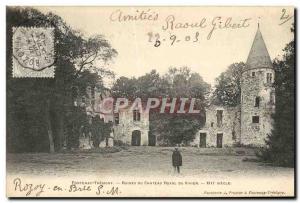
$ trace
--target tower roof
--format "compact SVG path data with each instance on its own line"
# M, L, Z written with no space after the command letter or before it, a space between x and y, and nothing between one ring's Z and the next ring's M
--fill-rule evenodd
M258 28L252 45L246 64L245 70L267 67L268 68L272 68L272 62L267 49L258 25Z

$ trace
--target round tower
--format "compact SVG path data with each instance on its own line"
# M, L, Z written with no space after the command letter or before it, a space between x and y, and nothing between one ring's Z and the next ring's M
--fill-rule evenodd
M273 86L275 72L267 49L258 25L258 28L248 57L245 68L242 73L241 88L241 145L264 146L266 137L271 133L272 127L272 116L271 116L275 109L275 90Z

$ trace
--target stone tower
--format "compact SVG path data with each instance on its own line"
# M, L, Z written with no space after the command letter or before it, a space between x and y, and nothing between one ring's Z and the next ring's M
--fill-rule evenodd
M271 133L272 127L272 118L271 116L275 109L275 90L273 86L275 72L267 49L258 25L258 28L248 57L245 68L242 73L241 88L241 145L264 146L267 135Z

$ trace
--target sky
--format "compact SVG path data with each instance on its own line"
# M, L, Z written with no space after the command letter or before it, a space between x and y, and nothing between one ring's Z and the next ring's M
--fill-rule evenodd
M290 31L291 25L294 20L292 7L37 7L43 12L52 12L60 16L73 28L80 31L86 36L103 35L118 52L117 57L106 66L114 71L118 76L137 77L143 75L155 68L160 74L166 73L169 67L179 67L186 66L190 68L201 75L206 82L214 84L215 78L223 72L231 64L235 62L246 62L254 37L258 27L258 23L269 53L272 60L283 54L282 50L289 41L294 37ZM132 16L141 14L144 11L143 19L131 20L124 20L124 16L130 15ZM158 32L160 44L158 47L153 46ZM182 28L184 24L188 24L188 28ZM213 32L208 40L208 37L211 30ZM149 42L150 36L152 32L151 42ZM118 19L121 14L121 20ZM170 28L173 23L173 29Z

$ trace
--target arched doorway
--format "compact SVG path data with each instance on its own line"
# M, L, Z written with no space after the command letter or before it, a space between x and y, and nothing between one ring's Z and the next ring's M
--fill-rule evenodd
M134 146L140 146L141 144L141 131L137 130L135 130L132 132L132 136L131 145Z

